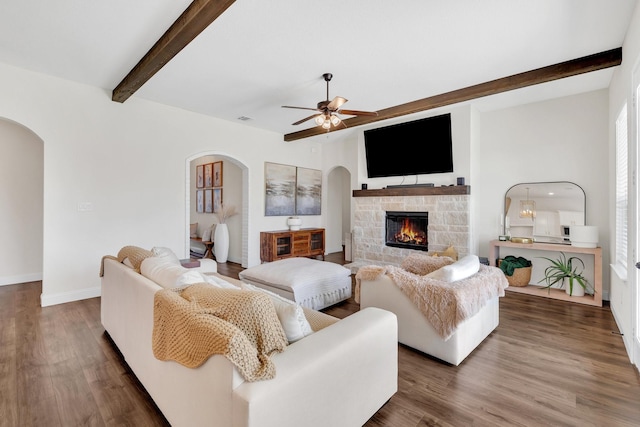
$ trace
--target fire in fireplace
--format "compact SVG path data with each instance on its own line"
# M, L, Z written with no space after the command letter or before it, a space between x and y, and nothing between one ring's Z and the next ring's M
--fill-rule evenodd
M385 244L388 246L413 249L428 251L428 212L408 212L386 211L386 240Z

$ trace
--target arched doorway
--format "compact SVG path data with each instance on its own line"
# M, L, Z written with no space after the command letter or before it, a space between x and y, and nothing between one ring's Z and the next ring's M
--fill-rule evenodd
M216 220L214 214L207 212L197 212L196 201L197 190L218 190L222 199L227 206L233 205L239 213L227 221L229 231L230 243L228 260L240 264L246 268L248 264L248 218L249 206L247 186L248 180L248 167L237 159L213 150L192 155L186 159L186 183L187 187L185 209L186 250L189 254L190 239L189 234L190 225L194 220L199 223L198 228L210 227ZM207 188L196 188L196 165L221 162L222 174L221 185Z
M327 205L325 245L327 253L333 253L342 251L344 246L346 250L345 255L348 257L350 246L351 220L351 173L345 168L341 166L337 166L329 171L327 179Z
M42 280L43 260L43 225L44 211L43 207L44 185L44 141L24 125L0 117L0 236L0 256L3 261L0 267L0 285L14 284Z

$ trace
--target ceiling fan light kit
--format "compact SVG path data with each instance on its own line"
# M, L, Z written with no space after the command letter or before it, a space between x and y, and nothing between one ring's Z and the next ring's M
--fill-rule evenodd
M341 126L347 127L337 114L341 114L359 116L377 116L378 112L374 112L351 110L343 110L339 108L349 100L339 96L334 97L333 100L329 101L329 83L333 76L331 73L324 73L323 77L326 83L326 100L318 102L316 108L288 106L282 106L282 108L304 109L305 110L317 111L317 113L293 123L292 125L297 125L305 122L313 118L317 125L328 131L333 127Z

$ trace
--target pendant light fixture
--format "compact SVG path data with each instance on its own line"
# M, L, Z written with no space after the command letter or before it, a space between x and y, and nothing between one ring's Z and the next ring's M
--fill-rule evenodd
M529 187L527 187L526 190L527 195L525 200L520 200L520 205L519 218L530 218L533 220L535 216L535 201L529 199Z

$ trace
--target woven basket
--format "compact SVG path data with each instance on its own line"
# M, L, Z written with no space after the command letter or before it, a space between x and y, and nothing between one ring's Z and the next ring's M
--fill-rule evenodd
M512 276L505 275L510 286L519 287L524 287L528 285L530 281L531 277L532 267L523 267L514 269L514 272ZM498 267L499 267L503 259L498 259Z
M531 277L532 267L523 267L514 269L514 272L512 276L505 275L510 286L519 287L523 287L528 285L530 281Z

